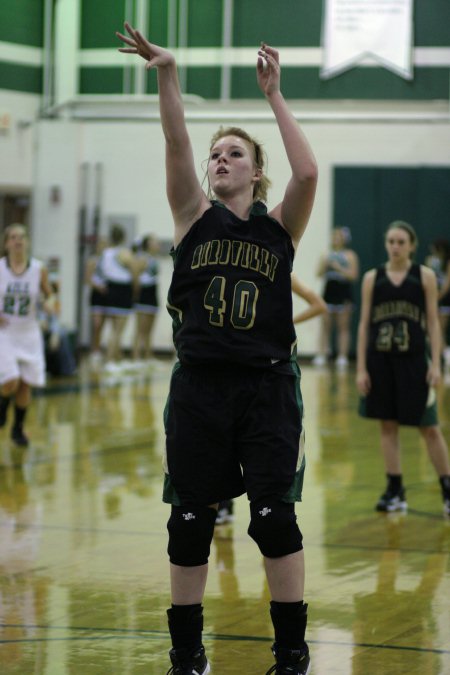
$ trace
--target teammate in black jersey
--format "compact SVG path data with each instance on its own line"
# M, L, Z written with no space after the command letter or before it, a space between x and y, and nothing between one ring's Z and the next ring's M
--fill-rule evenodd
M417 244L416 232L409 224L402 221L394 221L387 230L385 241L388 259L386 264L365 274L362 286L362 304L358 335L357 368L357 385L362 398L360 411L363 416L379 419L381 427L381 445L388 482L386 490L375 506L378 511L405 511L407 507L402 479L399 425L417 426L425 442L430 459L439 477L444 503L444 512L450 516L450 468L447 445L437 421L435 388L440 380L440 329L438 315L436 278L434 272L425 266L414 264L411 259Z
M171 568L172 607L168 611L172 643L170 672L186 675L211 671L202 644L202 601L206 584L208 559L218 501L247 493L250 503L250 534L263 553L272 601L270 609L275 631L274 652L276 663L269 672L303 674L309 672L309 653L305 640L306 606L303 602L304 568L302 537L296 521L294 502L300 499L304 465L302 446L302 405L292 317L291 274L294 255L310 217L317 181L317 164L308 143L281 94L278 52L263 43L257 54L257 82L275 116L292 173L281 202L268 212L264 203L269 182L264 173L264 156L260 144L240 128L220 129L211 142L207 173L212 199L203 192L196 173L190 139L187 132L175 60L171 53L149 42L136 30L126 23L127 35L117 34L124 43L123 52L137 54L147 60L147 68L157 67L161 121L166 143L167 194L175 224L173 277L168 299L179 362L173 372L165 417L167 460L164 499L173 505L168 525Z

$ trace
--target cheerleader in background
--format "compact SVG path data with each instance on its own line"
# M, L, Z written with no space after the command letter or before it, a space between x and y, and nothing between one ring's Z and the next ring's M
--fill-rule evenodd
M90 289L89 303L91 320L91 336L90 359L92 366L100 365L102 361L101 340L106 318L107 298L107 285L105 280L99 263L101 256L107 245L107 240L104 238L99 238L96 245L94 254L87 259L85 271L85 283Z
M138 284L139 288L134 308L136 315L135 332L133 344L133 359L137 361L142 360L150 362L153 355L152 344L152 339L156 316L159 310L158 287L159 264L157 258L159 250L159 244L155 236L149 235L142 240L136 259L136 268L138 276Z
M107 295L106 318L110 320L111 328L107 348L105 371L112 373L119 372L122 368L120 362L122 358L122 337L127 321L133 310L133 299L137 284L136 259L132 252L125 244L125 233L121 225L113 225L111 229L110 244L103 252L99 261L99 270L107 285Z
M326 364L328 355L331 350L331 332L334 324L337 331L337 351L336 366L341 369L347 368L350 348L350 325L353 308L353 284L357 281L359 274L359 262L357 254L349 248L350 234L348 228L338 227L333 230L332 237L332 250L321 258L318 266L317 275L324 278L325 283L323 296L328 308L328 313L323 316L320 340L320 349L313 362L317 366L322 366Z

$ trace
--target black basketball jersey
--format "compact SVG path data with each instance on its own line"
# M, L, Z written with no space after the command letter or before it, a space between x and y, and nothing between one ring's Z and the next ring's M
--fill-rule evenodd
M296 335L292 315L291 275L294 252L291 238L278 222L267 215L267 209L263 203L257 201L253 206L248 220L241 220L221 203L213 201L211 206L191 228L172 254L174 265L172 280L168 295L168 309L172 317L174 342L180 361L186 364L242 364L253 367L270 367L276 363L289 361L295 354Z
M388 352L398 354L424 352L426 345L426 306L425 295L421 280L420 264L412 264L402 283L398 286L393 284L387 276L385 266L381 266L377 270L373 292L370 322L369 348L379 352Z

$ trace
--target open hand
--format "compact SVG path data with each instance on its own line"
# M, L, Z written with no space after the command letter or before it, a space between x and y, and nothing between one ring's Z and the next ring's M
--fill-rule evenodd
M174 63L174 57L169 51L149 42L138 30L133 28L128 22L125 22L125 28L130 37L116 31L116 36L129 47L119 47L119 51L123 53L137 54L147 61L146 68L149 69L155 67L163 67Z
M428 369L426 378L427 382L430 387L436 387L439 385L441 378L441 372L439 367L435 367L431 363Z
M280 78L281 72L279 62L279 55L277 50L263 43L262 44L258 52L257 69L257 82L262 92L267 96L269 96L280 89Z
M369 373L365 370L360 370L362 371L357 371L356 378L356 383L358 391L361 396L367 396L370 391L371 387L371 382Z

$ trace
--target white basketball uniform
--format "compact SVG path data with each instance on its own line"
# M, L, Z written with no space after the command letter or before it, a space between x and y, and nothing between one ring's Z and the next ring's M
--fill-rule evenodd
M43 338L41 329L37 317L37 307L41 292L40 288L42 263L34 258L30 258L28 265L22 274L14 274L9 265L7 257L2 257L0 261L0 313L2 320L0 327L0 384L19 378L31 386L43 386L45 382L45 362Z

